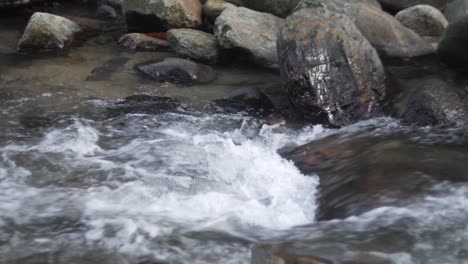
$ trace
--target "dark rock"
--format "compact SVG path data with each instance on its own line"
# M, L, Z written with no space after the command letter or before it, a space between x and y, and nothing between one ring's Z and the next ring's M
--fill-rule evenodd
M117 18L117 14L116 10L112 7L107 5L101 5L96 11L96 17L103 19L113 19Z
M211 103L205 108L208 112L215 113L234 113L245 112L254 116L267 116L273 113L275 109L274 105L268 97L263 93L257 89L247 88L241 88L229 94L222 99L216 100Z
M368 134L360 128L360 132L336 134L309 143L293 150L282 152L283 157L293 161L303 174L317 174L320 179L318 220L327 220L358 215L373 209L384 206L397 206L405 204L409 199L425 193L437 182L444 181L463 182L467 180L465 172L468 168L468 156L463 148L454 147L450 141L429 145L416 142L410 134L392 132L392 136L386 135L381 136Z
M454 87L438 79L425 79L410 96L406 104L403 108L402 119L406 122L421 126L448 125L454 125L468 120L468 94L458 87Z
M385 76L381 62L375 50L354 25L347 17L319 8L314 9L301 9L286 19L286 23L281 29L278 39L278 54L281 65L280 69L284 84L288 92L290 101L313 122L329 124L335 126L344 126L365 119L373 117L380 114L379 102L383 99L385 92L384 82Z
M464 17L457 20L449 25L446 30L442 37L438 47L438 52L440 59L444 62L449 65L466 69L468 61L468 34L465 33L468 32L468 15L465 15Z
M140 33L130 33L123 36L119 39L119 45L123 48L130 51L162 51L167 50L169 45L167 41Z
M289 254L282 249L280 245L260 245L262 246L257 246L252 249L252 257L251 264L337 264L329 260L324 259L310 256L296 256Z
M212 68L208 66L183 59L173 58L168 58L160 61L148 63L137 66L137 69L144 73L146 75L157 81L164 82L171 82L191 85L196 84L200 84L212 82L216 79L216 74Z
M468 0L453 0L449 2L447 6L444 10L444 14L447 19L449 23L452 23L463 17L467 14L468 10Z
M131 31L145 32L164 31L174 28L196 28L200 26L202 22L201 18L202 8L199 0L154 0L150 1L146 0L123 0L122 7L128 26Z
M179 101L173 98L167 97L154 96L146 95L136 95L128 97L108 108L107 112L109 117L114 117L129 114L154 114L152 115L160 114L168 112L181 112L185 111L185 106Z
M81 31L80 26L76 23L66 18L46 13L37 12L32 15L24 32L18 44L18 50L22 51L29 50L38 50L42 51L51 50L60 50L66 47L73 41L76 34Z
M128 62L129 58L121 57L123 58L114 58L104 63L105 64L92 70L91 74L87 77L87 81L101 81L110 80L113 74L123 67L127 62Z
M449 0L379 0L379 1L382 5L384 7L392 11L398 11L417 5L430 5L435 7L439 9L443 9L446 5L448 1Z
M223 11L228 8L234 8L237 6L223 0L209 0L204 3L203 8L203 12L206 17L211 21L214 21L222 12Z
M279 17L285 17L293 11L295 7L296 7L300 0L250 0L245 2L245 7L261 12L270 13Z
M214 35L204 32L196 30L190 29L172 29L167 32L167 40L171 49L176 52L180 56L185 57L196 60L209 63L217 63L219 56L219 51L217 42Z

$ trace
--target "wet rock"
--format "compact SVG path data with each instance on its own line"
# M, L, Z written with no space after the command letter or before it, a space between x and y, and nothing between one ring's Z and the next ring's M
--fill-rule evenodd
M215 100L206 107L205 106L205 110L211 113L231 113L233 114L241 112L245 112L254 116L267 116L273 113L275 109L274 105L268 97L263 93L257 89L249 88L241 88L229 94L222 99Z
M144 95L134 95L126 98L118 102L112 106L108 108L108 117L114 117L129 114L159 114L169 112L180 112L185 110L185 106L179 101L173 98L167 97Z
M454 87L438 79L429 78L423 81L417 89L410 96L406 104L403 108L402 119L406 122L422 126L447 125L454 125L461 122L466 122L468 119L468 94L459 87Z
M155 62L148 63L137 66L137 69L146 75L157 81L164 82L171 82L191 85L192 84L197 84L210 83L216 79L216 74L212 68L208 66L183 59L173 58L167 58L163 60Z
M18 7L30 4L33 2L38 2L43 1L45 0L34 0L36 1L30 0L0 0L0 9L3 8L9 8Z
M167 40L171 49L176 52L180 56L190 58L192 59L209 63L215 63L218 61L219 53L218 45L214 35L200 31L191 29L172 29L167 32Z
M468 0L453 0L449 2L447 6L444 10L444 14L450 24L465 16L468 12Z
M90 74L87 78L86 80L89 81L106 81L111 79L114 73L118 72L119 70L123 68L125 64L129 61L129 58L121 57L119 58L113 58L105 62L103 65L93 69Z
M122 0L100 0L97 2L101 5L107 5L120 10L122 6Z
M331 11L341 13L345 13L346 7L351 4L361 3L368 4L380 9L381 7L378 1L376 0L301 0L296 8L296 9L307 8L312 8L325 7Z
M379 0L380 3L386 8L393 11L399 11L413 6L420 5L430 5L435 7L439 9L443 9L446 5L448 1L449 0Z
M314 141L289 151L282 153L283 157L293 161L302 173L310 175L316 173L320 179L318 220L327 220L355 216L376 208L384 206L400 206L405 204L409 199L425 193L437 182L444 181L462 182L466 181L465 170L468 169L466 161L468 157L463 148L454 149L453 144L440 142L434 145L420 144L410 135L394 133L390 135L371 135L360 129L360 131L333 135Z
M278 39L278 54L281 65L280 70L285 87L288 91L290 102L298 109L312 122L329 124L335 126L344 126L365 119L373 117L380 114L379 102L383 99L385 92L384 82L385 76L381 62L375 50L354 25L347 17L319 8L315 9L301 9L286 19L286 23L281 29Z
M204 14L209 20L214 21L222 12L224 10L228 8L234 8L237 6L233 4L222 0L207 0L205 4L203 6L203 12Z
M252 249L252 257L251 264L338 264L336 263L325 259L309 256L296 256L289 254L282 249L280 245L263 245L261 246L257 246Z
M29 50L59 50L64 48L72 42L75 36L80 30L80 26L76 23L66 18L46 13L37 12L32 15L24 32L18 44L18 50L22 51Z
M427 42L416 33L403 25L392 16L378 8L365 4L352 4L346 11L347 15L354 19L356 26L372 45L376 48L379 53L389 57L413 57L425 55L435 52L435 49Z
M279 17L285 17L293 11L295 7L296 7L300 0L250 0L245 2L246 7L258 11L268 13L275 15Z
M237 8L231 8L224 10L220 16L215 20L215 35L221 47L225 49L240 49L251 55L254 61L259 65L266 67L274 68L278 66L278 59L276 51L276 46L277 32L283 23L282 19L269 14L257 12L246 8L239 7Z
M101 5L96 11L96 17L103 19L113 19L117 18L117 13L113 7L106 5Z
M401 11L394 17L408 28L410 28L421 36L436 37L440 37L443 33L448 24L447 20L441 12L437 9L431 6L427 5L417 5Z
M468 49L466 48L468 45L468 34L466 34L468 27L468 15L465 15L464 17L452 23L448 26L439 43L438 50L438 54L441 60L445 63L449 65L466 69L468 61Z
M118 42L121 47L127 50L132 51L159 51L168 49L169 45L167 41L157 38L151 37L141 33L130 33L121 37Z
M196 28L200 26L202 22L201 17L201 12L202 8L199 0L123 0L122 7L124 16L125 16L129 30L134 31L144 32L165 31L174 28Z

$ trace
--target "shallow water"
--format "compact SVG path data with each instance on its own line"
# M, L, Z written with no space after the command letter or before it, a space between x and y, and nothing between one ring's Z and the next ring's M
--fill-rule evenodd
M332 130L317 126L290 127L284 124L267 125L261 120L242 114L208 114L203 112L203 106L233 90L248 86L264 90L279 107L286 102L280 88L278 74L244 65L215 67L219 77L213 84L190 87L156 83L146 79L134 70L134 65L149 60L174 56L170 53L124 53L115 44L116 32L101 34L63 54L24 55L7 52L20 34L24 20L0 24L0 31L6 37L0 45L0 263L144 263L149 260L159 263L250 263L252 247L261 244L281 244L292 254L315 256L336 260L353 260L359 263L468 263L468 184L464 181L468 152L464 127L453 129L408 128L391 119L376 119L339 130ZM354 156L327 161L337 168L366 168L353 170L354 176L409 177L402 189L413 186L412 177L423 175L434 179L428 187L400 200L342 220L317 221L319 174L303 175L293 163L279 156L278 151L331 135L342 135L336 142L372 137L373 145ZM179 98L187 107L172 111L116 113L119 99L136 94L162 95ZM387 198L377 193L376 200Z

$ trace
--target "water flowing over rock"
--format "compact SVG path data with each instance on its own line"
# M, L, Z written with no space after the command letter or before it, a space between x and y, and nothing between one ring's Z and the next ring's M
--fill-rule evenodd
M405 26L411 29L417 33L421 36L436 37L440 37L443 33L448 24L447 20L441 12L437 9L431 6L427 5L416 5L418 6L411 7L401 11L394 17L399 21Z
M66 18L46 13L37 12L32 15L24 32L18 44L18 50L22 51L27 50L59 50L64 48L72 42L75 35L81 30L78 24Z
M169 82L185 84L193 84L208 83L216 79L216 74L212 68L208 66L183 59L173 58L168 58L161 61L148 63L137 66L138 70L139 70L156 81L165 82Z
M381 62L375 50L348 18L321 8L315 9L301 9L286 19L286 23L281 29L278 39L278 53L281 73L285 87L288 91L290 101L308 118L314 122L330 124L334 126L342 126L373 117L380 113L379 103L383 98L385 94L384 80L385 76Z
M167 40L171 49L176 52L179 56L191 58L192 59L209 63L215 63L218 61L219 53L218 45L216 39L213 34L191 29L172 29L167 32Z
M434 6L435 7L439 9L443 9L446 5L448 1L449 0L379 0L379 1L384 7L394 11L398 11L401 10L417 5L421 5L421 4Z
M466 33L468 29L468 15L466 15L462 18L457 20L449 25L443 35L439 44L438 48L438 52L440 59L444 62L449 65L466 69L468 61L468 51L467 47L468 43L468 36Z
M276 48L277 32L283 23L283 19L277 17L270 14L263 13L254 11L246 8L239 7L237 8L231 8L224 10L220 16L215 20L215 35L221 47L225 49L238 49L249 53L255 62L259 65L272 68L277 67L278 63Z
M164 31L173 28L198 28L201 24L201 12L202 8L199 0L124 0L122 6L123 12L130 30L148 32Z

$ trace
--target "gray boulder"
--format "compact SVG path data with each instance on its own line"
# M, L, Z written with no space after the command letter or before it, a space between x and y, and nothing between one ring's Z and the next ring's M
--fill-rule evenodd
M457 67L461 67L466 68L468 61L468 33L468 15L466 15L460 19L449 25L444 33L438 46L438 54L441 60L447 64Z
M196 30L190 29L172 29L167 32L167 38L170 48L174 51L180 56L189 58L209 63L215 63L218 61L219 53L218 45L215 37L211 34L204 32Z
M206 17L212 21L214 21L222 12L224 10L228 8L234 8L237 6L233 4L222 0L207 0L203 6L203 12Z
M81 31L80 26L76 23L66 18L46 13L36 12L31 17L18 44L18 50L22 51L29 50L59 50L64 48L72 42L76 34Z
M201 17L201 12L202 8L199 0L124 0L122 4L123 13L126 19L129 30L133 31L156 32L165 31L174 28L196 28L200 26L202 22Z
M381 111L379 105L385 94L385 76L382 64L375 50L347 16L334 13L322 8L306 8L298 11L286 19L285 25L281 28L278 39L278 52L281 75L291 103L313 122L328 124L335 126L343 126L379 115Z
M421 36L434 37L440 37L443 33L448 24L447 20L441 12L437 9L431 6L427 5L418 5L405 9L396 14L395 18L408 28L410 28Z
M216 78L216 74L212 68L208 66L183 59L175 58L166 58L165 60L142 64L137 66L137 69L154 80L161 82L165 82L178 83L190 85L208 83L213 82Z
M221 15L216 19L214 31L219 44L223 49L235 49L245 51L250 54L254 61L258 64L265 67L274 68L278 66L278 60L276 50L277 33L279 29L283 24L283 19L270 14L258 12L241 7L229 8L223 11Z
M310 8L325 7L331 11L340 13L344 13L346 8L349 4L363 3L371 5L377 8L381 8L379 2L376 0L301 0L297 6L296 9L306 8Z

